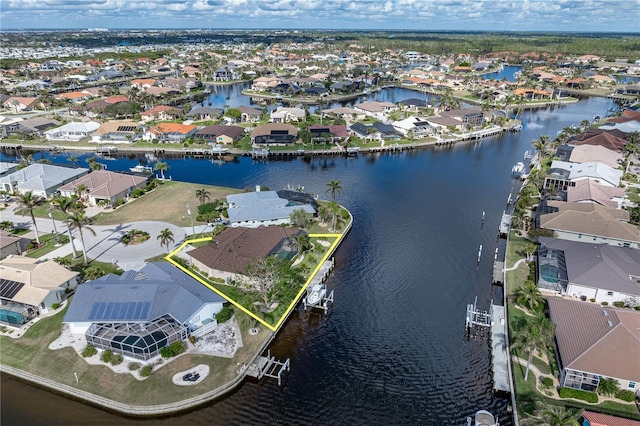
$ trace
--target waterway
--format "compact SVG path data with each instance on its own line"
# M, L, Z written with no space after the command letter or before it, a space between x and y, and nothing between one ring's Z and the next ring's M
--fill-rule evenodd
M515 82L515 74L523 69L521 66L505 65L502 70L498 72L488 73L483 75L484 79L492 79L497 81L501 81L505 79L511 82Z
M260 184L276 189L288 184L305 185L305 190L325 197L326 182L339 179L344 189L337 200L352 211L355 221L352 230L336 254L336 267L327 284L337 294L332 315L324 317L297 311L284 326L271 348L279 359L291 358L292 370L287 384L281 389L274 383L246 383L230 396L193 411L169 418L150 420L127 419L43 391L2 376L1 423L8 425L183 425L252 425L333 424L458 425L480 408L498 414L502 424L509 425L506 400L492 395L489 347L487 340L466 340L464 326L465 306L477 297L479 307L487 309L491 300L502 301L502 290L491 286L493 252L498 245L497 230L509 193L518 183L510 177L511 168L540 134L554 135L562 128L607 112L614 105L610 99L590 98L567 106L523 112L524 127L522 133L509 133L470 143L396 153L361 155L357 158L330 157L326 158L254 161L247 157L221 164L205 159L167 159L173 179L242 188ZM141 159L125 157L106 162L110 170L125 170ZM63 163L68 163L66 155L36 154ZM479 245L484 245L480 264L476 263Z

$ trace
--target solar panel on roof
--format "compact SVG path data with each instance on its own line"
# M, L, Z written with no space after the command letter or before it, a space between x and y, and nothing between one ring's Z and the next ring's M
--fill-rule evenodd
M0 279L0 297L4 298L11 299L19 292L24 285L24 283L14 281L5 279Z
M143 302L143 306L142 313L140 319L145 318L146 318L147 315L150 308L150 303L148 302Z
M135 130L137 128L134 126L119 126L116 131L129 132L131 132Z
M133 319L133 315L135 311L135 306L136 308L135 302L129 302L127 305L127 311L124 318L130 320L128 319Z

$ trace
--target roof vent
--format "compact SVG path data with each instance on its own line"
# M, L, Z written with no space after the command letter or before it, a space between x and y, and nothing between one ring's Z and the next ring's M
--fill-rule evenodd
M603 312L604 316L608 316L608 312L605 310L603 310Z
M609 327L612 327L612 323L609 319L608 323Z

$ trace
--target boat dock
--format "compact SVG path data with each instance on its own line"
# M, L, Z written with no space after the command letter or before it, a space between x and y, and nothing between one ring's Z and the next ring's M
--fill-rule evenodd
M507 237L509 233L511 222L511 215L510 215L505 212L503 212L503 213L499 227L499 236L502 238L507 238Z
M496 305L491 305L491 325L490 329L491 343L492 372L493 374L493 387L494 391L504 392L508 393L511 391L507 361L507 346L508 348L506 333L507 323L505 315L505 310L504 306Z
M492 285L502 286L504 281L504 270L505 266L504 262L496 260L494 260L493 271Z
M283 372L290 371L290 359L288 359L283 362L278 361L269 351L267 357L261 356L256 357L252 363L245 367L244 366L246 375L260 380L264 377L275 378L280 386L282 385L282 376Z

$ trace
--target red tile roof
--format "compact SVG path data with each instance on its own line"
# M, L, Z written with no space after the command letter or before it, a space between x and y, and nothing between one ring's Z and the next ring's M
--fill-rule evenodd
M611 416L609 415L587 411L583 411L583 417L588 421L591 426L640 426L640 421Z

